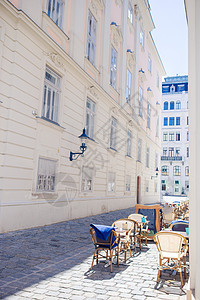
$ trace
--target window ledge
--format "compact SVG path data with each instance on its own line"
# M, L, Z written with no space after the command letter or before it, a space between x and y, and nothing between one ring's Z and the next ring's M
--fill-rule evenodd
M95 65L95 64L92 63L86 55L85 58L86 62L90 65L90 67L94 68L94 71L98 72L100 75L100 72Z
M39 192L32 192L32 196L35 197L42 199L54 199L54 200L58 198L58 193L51 191L53 192L48 192L42 191L44 192L40 191L42 192L37 191Z
M45 11L42 12L44 19L45 19L52 25L55 30L59 30L60 35L61 33L62 38L69 40L69 38L67 34L51 19Z
M117 153L118 151L115 149L111 147L108 147L110 148L106 148L111 152Z
M133 157L131 155L127 155L126 153L125 157L132 159Z
M55 129L60 131L61 132L62 132L66 129L60 125L59 124L52 121L43 117L36 116L36 119L38 123L42 124Z

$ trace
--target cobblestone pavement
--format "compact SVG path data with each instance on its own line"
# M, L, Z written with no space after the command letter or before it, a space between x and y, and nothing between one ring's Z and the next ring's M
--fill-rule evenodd
M152 241L148 242L148 246L143 245L141 253L138 248L137 254L127 260L127 262L120 261L120 266L113 265L113 273L110 273L110 268L108 263L102 262L94 266L93 271L89 271L94 250L90 235L88 233L90 223L110 225L118 218L126 217L131 213L133 213L133 209L127 209L99 215L37 228L13 232L0 235L0 299L46 299L50 300L63 299L85 300L98 299L111 299L115 300L122 299L186 299L185 295L186 285L181 291L179 275L175 275L170 273L163 273L162 279L159 285L156 285L156 281L158 262L158 253L155 245Z

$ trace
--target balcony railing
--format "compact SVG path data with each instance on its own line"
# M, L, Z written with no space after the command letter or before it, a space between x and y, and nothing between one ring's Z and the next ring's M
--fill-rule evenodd
M182 156L161 156L161 160L164 161L181 161L182 160Z

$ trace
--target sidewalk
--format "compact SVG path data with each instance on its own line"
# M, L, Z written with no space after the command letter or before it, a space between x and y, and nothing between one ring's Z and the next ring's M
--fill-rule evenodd
M181 291L179 275L171 276L171 273L163 273L161 282L157 287L156 282L158 262L158 253L155 245L152 241L148 242L148 246L143 245L142 250L125 262L121 261L119 267L113 264L113 273L110 273L110 267L104 263L94 264L93 271L89 271L94 251L94 247L88 232L90 223L110 225L117 219L127 216L133 212L133 208L118 211L80 219L65 222L43 227L13 232L0 235L0 299L46 299L50 300L63 299L79 299L83 300L98 299L127 299L186 299L185 294L185 287Z

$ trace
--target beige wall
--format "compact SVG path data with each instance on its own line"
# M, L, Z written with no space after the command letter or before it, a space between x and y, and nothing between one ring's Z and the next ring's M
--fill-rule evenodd
M47 6L39 0L31 14L32 21L23 11L29 14L29 6L26 1L20 1L20 11L5 0L0 2L0 86L1 101L0 106L0 171L0 232L49 224L66 220L134 206L136 202L136 183L137 175L141 176L141 199L142 203L159 201L160 193L159 178L150 179L155 173L155 153L160 154L160 139L156 137L154 124L157 117L152 113L156 111L160 116L160 109L156 102L161 100L161 88L156 87L156 72L163 76L164 71L156 50L148 32L148 47L143 56L150 52L152 56L152 64L156 71L146 76L145 87L151 86L154 96L148 99L152 104L151 130L146 128L146 113L141 121L135 113L138 108L133 106L138 94L138 86L134 82L139 82L138 71L141 66L147 74L147 57L145 65L140 65L139 59L136 63L136 57L140 57L142 50L135 45L132 55L125 54L127 49L127 44L122 43L122 32L128 32L122 28L128 21L123 18L123 24L117 28L110 26L111 20L110 11L111 5L126 16L121 1L106 1L106 8L101 0L87 1L81 1L82 9L77 10L77 1L66 1L65 10L67 16L71 15L71 23L64 19L63 33L40 8ZM59 125L41 119L42 111L45 70L47 66L61 76L61 88L59 110ZM79 157L77 161L69 161L69 151L78 151L80 144L78 137L85 125L86 105L87 96L95 103L95 141L90 140L84 157ZM50 159L57 161L56 172L57 180L55 192L47 193L37 193L36 188L39 157ZM98 21L98 37L95 67L86 58L87 23L88 7L92 8ZM118 51L118 83L116 92L109 84L110 60L110 44L115 42L115 46ZM94 172L91 192L81 192L82 169L83 166L93 167ZM110 128L110 120L112 116L116 118L118 125L118 134L119 142L117 151L109 150ZM133 73L132 90L133 100L131 106L125 105L126 75L127 64ZM115 172L116 186L115 192L109 193L107 187L109 172ZM132 157L126 157L126 141L128 128L132 134ZM142 141L142 161L137 163L137 141L139 137ZM131 192L125 192L126 175L131 175ZM146 168L146 146L150 147L150 167ZM155 193L155 181L159 186ZM131 37L135 39L134 29ZM149 187L148 193L146 189L147 183ZM144 94L144 99L150 97Z

